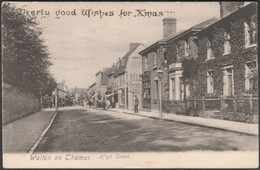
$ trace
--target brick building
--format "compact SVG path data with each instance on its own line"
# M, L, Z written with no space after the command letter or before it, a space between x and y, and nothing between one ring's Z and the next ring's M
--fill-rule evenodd
M189 59L194 58L195 60L198 56L197 37L195 34L204 28L217 21L219 19L215 18L212 18L195 25L188 29L184 31L182 31L178 33L172 37L169 37L166 41L167 47L168 47L167 51L165 55L166 57L167 63L169 66L168 72L169 76L168 83L169 81L169 100L178 101L184 101L185 94L186 92L186 97L190 97L190 91L189 84L186 83L186 87L184 87L184 81L182 75L183 70L182 65L182 61L185 59Z
M185 58L197 58L197 49L196 38L195 33L199 32L202 29L218 20L216 18L212 18L194 26L189 29L176 33L176 18L165 18L163 21L163 32L164 38L148 47L144 50L139 53L143 56L143 72L142 76L143 88L143 109L152 110L159 110L159 94L162 94L163 107L164 107L166 102L173 101L184 101L184 87L182 81L182 72L181 61ZM158 72L163 72L161 83L158 78ZM189 86L186 87L187 95L189 90ZM184 103L178 103L178 105L182 105ZM168 30L171 28L173 30ZM174 107L173 105L169 107ZM162 108L164 110L167 108ZM161 89L161 92L158 90Z
M203 109L220 110L226 109L232 112L233 117L238 117L239 112L244 112L241 119L245 119L246 115L253 112L254 106L258 110L258 100L241 100L234 99L249 96L256 96L258 98L258 40L257 3L251 3L244 7L242 2L220 2L220 9L221 19L196 34L198 37L198 69L193 86L192 95L193 98L199 98L203 97L210 98L230 98L230 101L222 101L222 105L219 101L212 102L211 106L206 104ZM226 119L234 120L229 115L225 118ZM247 113L244 111L248 108L250 108ZM225 107L220 107L221 105Z
M163 19L163 37L164 39L158 41L146 48L138 54L142 55L142 72L143 74L141 75L142 79L142 97L143 109L152 111L160 109L159 108L159 89L161 89L161 92L165 92L165 86L161 85L160 81L157 76L158 71L165 69L164 65L165 63L165 59L164 55L165 55L166 44L165 39L170 36L176 33L176 18L167 18ZM166 82L167 77L167 73L163 70L162 82ZM162 95L162 99L167 99L167 95Z

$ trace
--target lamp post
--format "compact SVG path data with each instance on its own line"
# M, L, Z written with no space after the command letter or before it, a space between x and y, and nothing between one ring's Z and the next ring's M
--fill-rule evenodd
M161 93L162 89L162 80L161 82L163 75L163 71L162 70L158 70L157 73L158 80L159 90L159 118L162 119L163 119L162 110L162 97Z

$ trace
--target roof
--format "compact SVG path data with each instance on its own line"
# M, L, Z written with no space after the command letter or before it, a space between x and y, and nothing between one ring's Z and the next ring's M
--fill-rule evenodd
M110 70L108 74L108 77L114 74L115 72L115 66L113 65Z
M96 85L96 82L95 82L88 88L91 88Z
M228 20L233 19L231 18L236 18L236 16L241 14L245 15L245 14L249 15L249 13L251 13L255 12L255 11L251 9L257 8L257 4L254 2L253 2L249 4L228 15L224 17L216 22L213 23L207 27L204 28L204 29L197 33L197 35L199 35L203 34L210 29L218 26L221 25Z
M181 37L193 31L196 32L197 32L213 23L217 21L218 21L218 19L214 17L212 18L211 18L200 23L195 25L188 29L184 30L181 31L170 36L160 40L156 42L140 52L139 54L144 55L142 54L147 54L149 52L154 48L155 48L159 45L161 44L165 44L170 41L174 39L180 38Z
M126 67L129 56L141 45L144 45L140 43L136 43L134 48L130 49L131 50L127 52L124 57L117 62L118 66L118 69L117 67L116 65L114 76L120 75L121 74L125 72Z
M112 70L112 68L106 68L105 70L104 68L103 74L101 78L101 85L105 85L108 84L108 76L109 74Z

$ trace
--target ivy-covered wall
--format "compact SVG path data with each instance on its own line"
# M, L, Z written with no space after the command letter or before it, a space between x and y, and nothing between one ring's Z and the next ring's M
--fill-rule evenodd
M257 53L257 48L255 47L245 49L245 41L244 22L244 18L236 18L236 19L221 25L222 26L212 28L205 33L199 36L198 43L198 59L197 59L199 67L197 75L194 79L195 79L196 83L195 88L192 93L193 97L207 96L207 72L211 70L213 72L214 92L214 96L218 96L223 95L223 84L224 86L223 77L223 67L226 65L233 65L234 85L234 94L238 96L242 96L245 91L245 63L248 61L252 61L256 59ZM225 40L224 36L224 32L229 32L230 36L231 49L231 53L227 55L223 55L224 51L224 44ZM213 54L215 58L207 60L207 48L210 41Z

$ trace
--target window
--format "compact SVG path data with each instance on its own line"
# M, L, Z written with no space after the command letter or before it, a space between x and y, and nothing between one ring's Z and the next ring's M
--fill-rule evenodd
M224 45L224 55L227 54L229 54L231 51L230 36L231 35L226 32L224 32L224 36L225 40Z
M251 61L253 62L249 62L245 64L245 92L247 93L251 93L256 92L258 84L257 85L258 77L256 63L256 61Z
M158 62L156 54L154 57L154 67L157 67L158 66Z
M233 68L231 67L226 67L225 69L224 67L224 71L223 82L224 83L223 90L224 96L229 96L234 95L234 83L233 72Z
M188 57L189 53L189 49L188 45L186 41L184 41L184 56L187 57Z
M181 57L180 53L180 49L179 45L176 45L176 53L177 59L178 61Z
M213 76L213 71L208 71L207 74L207 93L209 94L213 94L214 92Z
M251 22L244 22L245 30L245 46L247 47L251 45L256 44L257 40L256 37L257 39L257 31L256 27L255 16L252 16L251 20L249 21Z
M208 40L207 47L207 59L210 59L214 58L214 57L211 46L211 42L209 41Z

